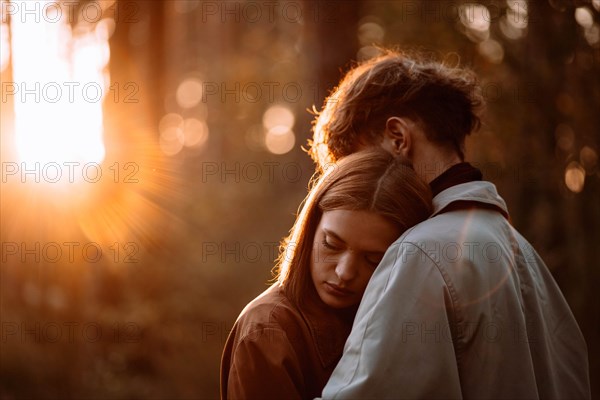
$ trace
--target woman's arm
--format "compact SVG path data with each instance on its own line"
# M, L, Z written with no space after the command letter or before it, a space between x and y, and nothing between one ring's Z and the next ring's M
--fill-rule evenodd
M286 334L281 328L262 327L246 334L233 349L231 355L228 376L224 378L222 395L229 399L302 399L305 386L299 359Z

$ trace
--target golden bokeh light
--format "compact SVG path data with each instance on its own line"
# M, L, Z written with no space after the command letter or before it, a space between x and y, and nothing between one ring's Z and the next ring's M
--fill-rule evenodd
M562 124L558 124L555 130L555 137L557 145L560 149L566 152L571 150L574 144L575 136L573 129L568 125L564 123L560 123Z
M564 177L567 188L571 191L575 193L580 193L583 189L585 181L585 171L583 167L576 161L572 161L566 168Z
M584 28L590 28L593 26L594 22L593 16L590 10L586 7L578 7L575 11L575 19L579 25L583 27Z
M266 110L263 116L263 123L264 127L268 130L276 126L284 126L291 129L294 125L295 121L295 117L290 109L282 105L273 105Z
M381 52L377 47L373 46L362 46L357 53L357 59L361 61L365 61L378 56L382 53Z
M489 31L491 19L490 13L487 7L481 4L469 3L460 5L459 10L459 17L462 24L465 28L467 37L474 42L479 42L489 38Z
M385 35L385 30L379 23L370 21L361 24L358 29L358 38L361 45L363 46L382 43Z
M489 61L496 64L501 63L504 57L504 49L500 43L492 39L489 39L479 43L478 48L479 53L483 56Z
M179 106L185 109L191 108L196 106L201 100L203 95L203 88L202 83L200 80L193 78L188 78L181 82L177 89L176 94L176 100Z
M507 22L516 29L523 30L528 27L528 10L527 1L523 0L511 0L506 3L510 6L507 10L506 19Z
M489 30L491 18L488 8L480 4L470 3L468 4L461 5L460 10L460 19L463 24L470 29L483 32Z
M507 2L508 8L505 15L500 20L499 26L502 33L505 37L512 40L516 40L521 38L525 35L529 20L528 9L528 3L524 0L509 0Z
M169 156L173 156L177 154L182 150L184 142L184 135L183 130L179 127L169 127L161 132L159 140L159 144L160 148L165 155Z
M584 32L584 36L586 39L589 45L595 48L599 46L600 44L600 25L596 23L595 23L590 27L585 29Z
M295 135L293 131L286 126L282 125L277 125L268 130L265 136L265 146L271 153L279 155L285 154L292 150L295 144Z
M580 160L582 165L588 174L594 173L597 167L598 161L598 155L596 151L592 148L588 146L584 146L580 152Z
M209 128L205 121L195 118L188 118L184 120L182 116L176 113L168 113L162 117L159 123L159 130L160 136L159 141L159 145L162 151L165 155L172 156L177 154L185 147L199 148L203 146L207 143L209 136Z
M524 35L524 30L517 27L514 23L510 22L510 19L505 15L501 20L499 24L500 30L505 37L512 40L516 40L522 38Z
M203 121L193 118L187 118L183 123L183 144L187 147L202 147L208 141L209 135L209 130L207 124Z
M161 133L168 129L173 127L177 128L181 128L184 120L182 116L178 114L174 113L169 113L164 115L159 122L159 132Z

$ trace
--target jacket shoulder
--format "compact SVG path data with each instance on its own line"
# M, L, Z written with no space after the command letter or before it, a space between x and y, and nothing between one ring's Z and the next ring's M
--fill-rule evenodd
M221 398L300 398L304 385L302 352L298 350L306 347L305 343L298 343L293 339L297 328L292 325L298 323L299 314L296 309L277 287L271 287L247 305L238 318L227 340L221 363ZM276 381L276 385L265 384Z
M509 237L514 236L512 232L512 228L504 216L499 212L492 210L476 208L472 209L458 210L436 215L431 218L420 223L405 232L397 241L425 245L429 244L450 243L468 243L474 240L479 242L487 240L494 241L501 240L505 240Z
M288 333L299 329L303 321L300 312L282 292L278 287L274 286L268 289L248 304L240 314L234 326L232 333L235 333L239 342L249 335L258 333L267 329L271 331L280 331Z

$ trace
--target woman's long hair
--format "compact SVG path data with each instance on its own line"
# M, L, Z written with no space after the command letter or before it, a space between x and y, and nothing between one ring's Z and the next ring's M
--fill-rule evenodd
M312 284L309 271L315 233L323 212L334 210L368 211L381 215L396 226L402 232L427 218L432 212L431 200L432 196L429 186L418 177L411 167L406 165L398 158L378 148L358 152L350 155L331 165L315 182L301 206L301 210L288 236L282 241L276 266L274 270L277 282L292 302L299 305Z

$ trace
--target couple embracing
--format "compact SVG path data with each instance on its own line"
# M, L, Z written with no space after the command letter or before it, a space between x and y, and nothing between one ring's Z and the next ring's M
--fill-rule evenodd
M221 368L221 396L225 399L374 399L385 398L582 399L591 397L586 344L571 311L542 259L511 225L506 205L493 184L483 180L481 172L465 161L464 139L479 126L479 113L483 100L473 72L388 51L381 55L351 69L330 96L316 119L310 151L318 172L288 237L282 242L275 283L245 307L235 323L224 350Z

